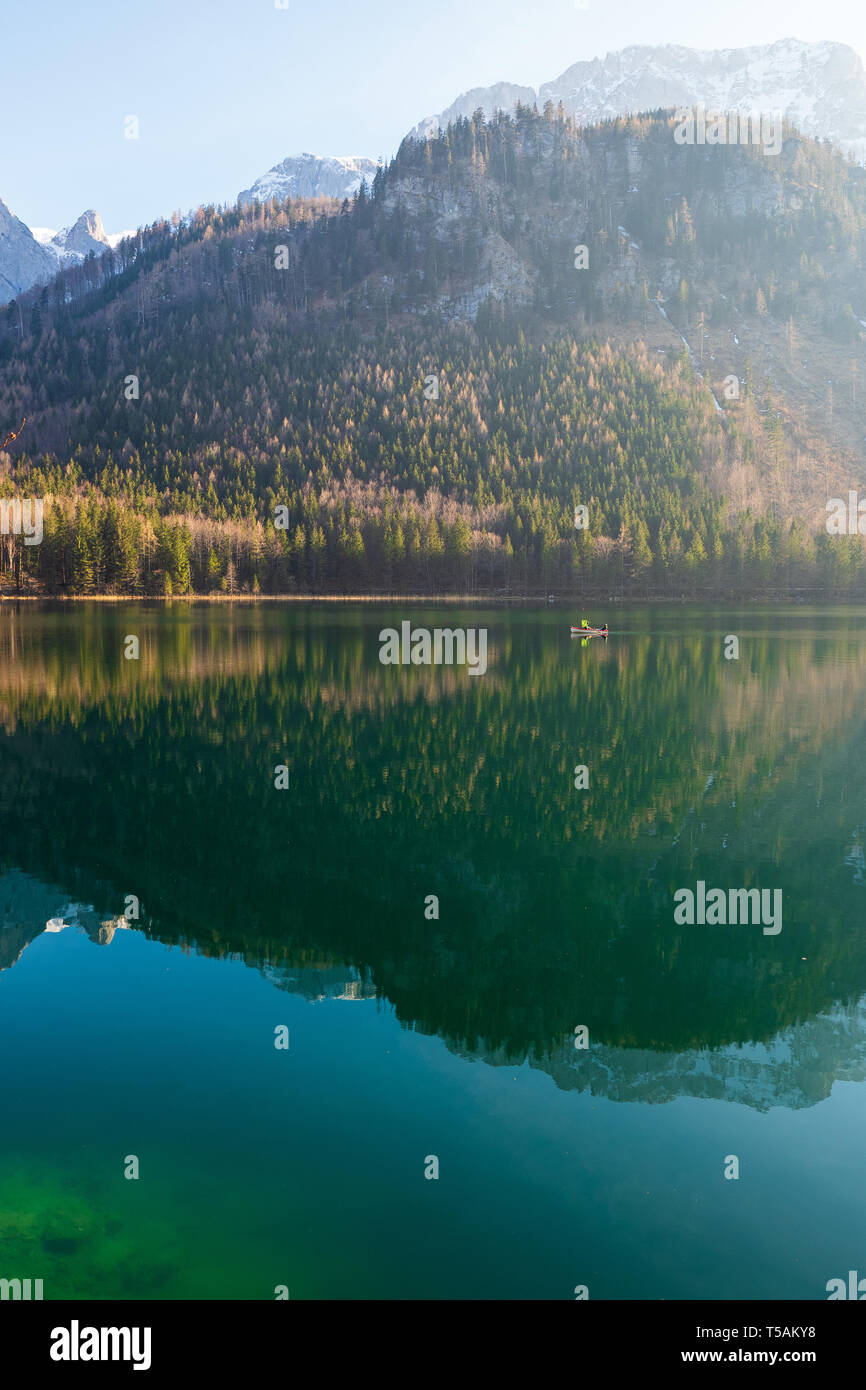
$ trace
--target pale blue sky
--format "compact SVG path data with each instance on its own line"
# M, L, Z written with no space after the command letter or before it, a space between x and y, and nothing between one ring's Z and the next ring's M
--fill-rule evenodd
M119 231L204 202L227 202L283 157L306 150L331 154L392 155L407 129L470 87L506 80L538 86L574 63L634 43L676 43L705 48L736 47L788 37L841 40L866 57L866 11L852 0L775 0L688 4L662 0L589 0L590 9L578 9L574 0L316 0L289 0L289 9L277 10L273 0L32 0L0 0L3 59L0 155L0 197L29 225L58 227L70 223L89 205L100 211L108 231ZM140 120L140 140L123 139L123 118L135 114Z

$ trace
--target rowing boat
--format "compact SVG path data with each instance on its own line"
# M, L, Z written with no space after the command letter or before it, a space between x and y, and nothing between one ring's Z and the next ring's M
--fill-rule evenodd
M606 637L608 634L606 628L601 628L577 626L572 625L570 629L571 635L578 635L583 637L590 636L599 636Z

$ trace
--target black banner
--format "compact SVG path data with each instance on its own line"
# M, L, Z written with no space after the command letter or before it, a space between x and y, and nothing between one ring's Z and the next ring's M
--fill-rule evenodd
M512 1303L397 1304L401 1327L412 1337L423 1338L425 1372L432 1370L438 1348L453 1372L453 1333L486 1341L485 1359L504 1358L539 1325L572 1339L582 1367L591 1356L596 1374L632 1370L665 1373L675 1367L804 1366L823 1376L851 1362L863 1340L862 1316L826 1302L742 1303L579 1302L568 1308L541 1302L521 1303L518 1316ZM52 1379L76 1376L144 1374L157 1380L180 1373L249 1376L273 1358L285 1362L286 1336L323 1332L335 1352L337 1318L344 1347L346 1335L369 1336L371 1312L375 1307L391 1318L393 1305L358 1302L334 1304L278 1301L269 1304L184 1302L4 1303L0 1311L5 1362L28 1372L49 1373ZM364 1323L353 1321L362 1308Z

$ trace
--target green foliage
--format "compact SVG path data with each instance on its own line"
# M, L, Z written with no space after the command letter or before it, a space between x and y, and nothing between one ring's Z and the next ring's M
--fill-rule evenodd
M52 287L21 296L0 318L0 420L28 417L27 454L19 454L9 485L48 501L45 540L38 548L5 547L0 572L56 592L172 592L272 592L596 588L774 587L779 559L803 581L857 592L863 567L856 547L844 563L770 519L733 518L705 480L744 463L785 462L783 433L738 428L756 393L747 364L745 399L722 426L685 350L676 363L582 339L593 322L647 321L657 286L627 272L630 248L616 232L620 219L639 242L646 267L676 244L677 276L667 310L680 327L700 313L722 322L757 305L790 325L812 312L840 342L853 338L866 216L866 174L814 142L790 138L777 161L743 145L700 150L675 145L670 114L654 113L581 130L559 113L520 108L514 117L461 119L432 141L404 142L391 166L351 208L322 200L200 210L185 223L156 223L101 259L62 271ZM532 305L481 304L474 327L443 319L436 306L482 283L491 236L505 241L534 272ZM579 207L582 225L594 229L590 274L573 270L574 230L562 208ZM589 533L575 532L572 513L579 502L590 508ZM433 371L441 381L438 401L426 400L422 382ZM463 212L444 232L438 214L447 205ZM289 530L274 531L274 511L288 507ZM141 397L128 401L123 384L134 373Z

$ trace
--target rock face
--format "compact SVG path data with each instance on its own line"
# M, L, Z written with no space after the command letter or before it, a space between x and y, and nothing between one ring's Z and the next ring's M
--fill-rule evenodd
M106 234L100 215L93 209L84 212L72 226L56 232L46 228L31 228L34 237L54 259L54 268L80 263L90 254L100 255L116 243L117 238L111 238Z
M847 45L832 42L808 43L786 38L770 45L710 51L695 50L675 45L629 47L599 59L575 63L555 79L535 90L503 83L466 92L441 113L421 121L410 134L424 138L460 116L469 116L479 106L489 118L498 109L511 111L518 101L542 108L547 101L560 104L583 125L624 114L678 106L690 108L702 104L708 111L737 110L768 113L779 111L805 134L830 140L860 162L866 162L866 74L859 56Z
M252 187L241 192L238 197L242 205L247 205L256 200L265 201L275 198L281 200L291 197L320 197L351 198L356 194L363 178L370 185L379 167L378 161L364 157L332 157L305 153L298 156L288 157L257 180Z
M56 232L45 228L29 228L12 214L0 200L0 304L5 303L34 285L47 282L64 266L80 263L90 254L100 255L119 240L107 236L98 212L91 209L84 212L71 227Z
M57 248L61 261L82 260L91 252L99 256L109 247L110 243L99 214L91 209L84 212L70 228L61 230L54 237L52 243Z
M16 217L0 199L0 303L7 303L33 284L50 279L57 269L57 259L37 241L28 227Z

